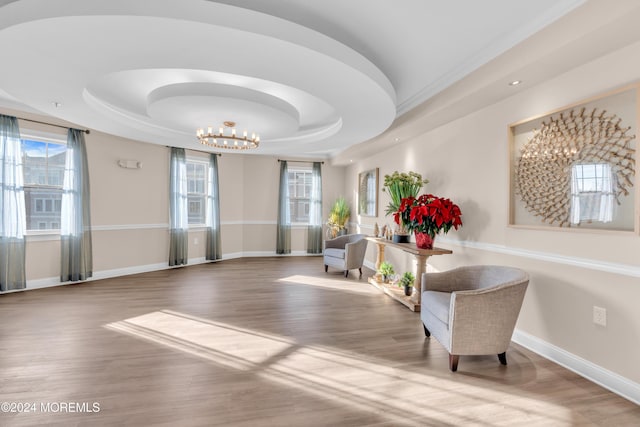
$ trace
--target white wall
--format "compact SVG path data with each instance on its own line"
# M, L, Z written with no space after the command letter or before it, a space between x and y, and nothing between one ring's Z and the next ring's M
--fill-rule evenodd
M406 142L394 145L391 141L387 150L359 160L347 168L346 191L355 204L357 173L379 166L381 177L394 171L416 171L432 181L425 188L432 193L450 198L462 207L464 225L462 229L437 238L435 245L453 250L453 254L429 258L429 265L438 270L473 264L500 264L521 267L530 273L531 281L516 329L523 334L632 381L637 393L640 374L637 365L640 355L640 237L633 233L572 232L552 230L536 230L508 227L509 178L507 137L509 124L569 105L640 79L640 43L636 43L529 89L524 87L505 100L455 120ZM401 271L412 268L411 259L394 250L387 250L385 254ZM382 214L377 218L356 218L362 230L371 233L373 223L393 223ZM592 321L593 305L607 308L607 327L597 326ZM380 192L381 213L389 199L386 193ZM367 260L373 264L375 248L369 247Z
M91 190L91 210L94 268L94 278L104 277L166 268L168 259L169 223L168 193L169 179L169 147L129 140L93 131L86 138ZM279 182L279 164L276 157L223 152L219 160L219 172L223 259L242 256L275 256L277 206ZM59 284L60 242L56 235L27 236L26 260L27 288L34 288ZM325 163L322 167L323 181L323 218L327 218L331 206L338 195L342 195L345 169ZM196 228L189 231L189 263L205 261L205 230ZM295 227L292 231L292 251L293 255L306 253L307 227ZM4 109L2 113L54 123L61 123L52 118L43 117L19 111ZM65 135L63 130L22 121L21 129L33 128ZM124 169L117 165L119 159L139 160L142 164L142 169ZM187 150L187 157L206 158L206 153ZM194 142L195 150L200 147Z

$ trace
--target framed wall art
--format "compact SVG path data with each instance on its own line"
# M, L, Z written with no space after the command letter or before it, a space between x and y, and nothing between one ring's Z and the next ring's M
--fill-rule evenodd
M358 176L358 215L365 216L376 217L378 209L378 176L379 172L377 167L360 173Z
M636 173L637 166L638 92L640 86L633 85L533 118L509 125L510 182L509 225L517 227L541 227L560 229L586 229L613 230L639 233L639 194Z

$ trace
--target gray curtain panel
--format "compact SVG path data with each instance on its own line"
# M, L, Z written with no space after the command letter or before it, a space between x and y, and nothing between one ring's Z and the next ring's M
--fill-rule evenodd
M90 190L88 166L84 136L84 131L69 128L68 134L62 198L61 217L61 281L76 281L85 280L91 277L93 272L91 227L90 218Z
M170 235L169 266L188 264L188 203L186 161L185 149L172 147L171 149L170 170Z
M312 176L310 200L310 211L307 241L307 253L312 254L321 254L322 252L322 195L322 187L321 164L320 162L314 162L312 168Z
M17 118L10 116L0 115L0 291L5 291L26 288L25 263L25 244L24 233L26 222L23 180L21 139Z
M291 254L291 235L290 212L290 202L288 178L288 169L287 162L283 160L280 164L280 176L279 197L278 206L277 229L277 239L276 254Z
M206 260L217 260L222 258L221 240L220 219L219 185L218 178L218 154L210 154L209 161L208 188L206 212L207 218L206 223L207 227Z

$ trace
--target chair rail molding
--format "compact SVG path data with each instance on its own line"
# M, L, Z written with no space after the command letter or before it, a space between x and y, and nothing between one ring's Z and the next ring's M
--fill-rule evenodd
M550 262L606 272L634 277L640 277L640 266L631 265L629 264L613 263L599 260L561 255L548 252L537 251L488 243L468 241L463 241L447 238L443 236L438 236L438 243L443 243L451 245L493 252L503 254L516 256Z

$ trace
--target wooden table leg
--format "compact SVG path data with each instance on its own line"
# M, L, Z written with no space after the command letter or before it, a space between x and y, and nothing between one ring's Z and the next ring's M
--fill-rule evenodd
M427 263L428 255L423 255L417 254L413 256L415 256L417 264L416 267L416 272L414 286L414 291L411 300L416 304L421 304L421 278L423 273L426 272Z
M380 243L377 243L377 255L375 267L376 268L376 272L378 271L382 262L384 262L384 255L385 245Z

